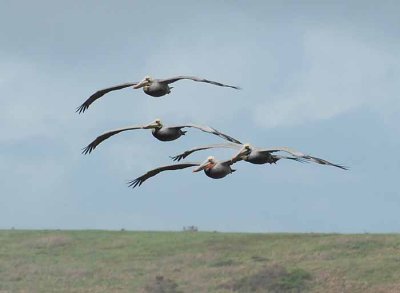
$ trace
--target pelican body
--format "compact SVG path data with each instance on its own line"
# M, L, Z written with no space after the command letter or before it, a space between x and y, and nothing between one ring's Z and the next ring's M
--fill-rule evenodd
M186 133L186 131L184 131L180 128L174 127L162 127L160 128L153 128L152 131L152 135L156 138L161 141L172 141L177 139Z
M215 158L211 156L197 168L193 170L193 172L197 172L203 170L206 175L211 178L216 179L221 179L237 170L232 169L231 166L234 163L230 160L224 161L219 161L215 160Z
M165 79L154 79L147 75L142 81L132 86L135 89L143 88L143 91L147 94L154 97L160 97L170 93L172 88L168 85L182 79L188 79L199 82L204 82L224 87L230 87L236 89L240 89L239 87L235 86L228 85L213 81L201 78L190 76L179 76L171 78Z
M232 159L235 161L243 160L253 164L274 164L281 159L287 159L294 160L299 162L303 162L303 159L296 157L276 155L272 154L268 152L264 152L259 149L254 148L248 149L246 147L246 153L241 153L241 157L237 156ZM242 145L244 144L232 141L230 143L216 144L200 147L196 147L192 149L186 151L178 155L171 157L174 161L179 161L185 158L194 152L195 152L212 148L225 148L240 149L245 146L249 144Z
M273 155L269 153L263 153L257 150L253 150L246 156L242 159L250 163L255 164L267 164L267 163L271 164L275 163L274 164L280 159L284 157L279 157L275 155ZM286 157L284 158L288 158L295 159L291 157Z
M178 76L170 78L164 79L154 79L147 75L142 81L138 82L131 82L113 86L103 89L99 90L90 96L83 104L79 106L76 110L79 114L85 112L93 102L110 92L130 87L134 89L138 89L142 88L145 94L149 95L153 97L161 97L165 95L170 94L173 87L169 85L179 80L185 79L192 80L198 82L203 82L223 87L228 87L236 89L240 89L240 87L229 85L223 84L219 82L212 81L205 79L192 76Z
M267 161L269 157L273 159L278 158L278 160L281 158L287 158L298 161L303 162L312 162L323 165L327 165L336 167L344 170L348 170L348 168L342 165L332 163L326 160L308 155L287 147L279 147L264 149L253 148L250 144L246 143L240 150L232 159L233 162L244 160L250 162L254 164L259 164L263 159ZM274 152L284 152L288 153L294 157L284 157L271 154Z
M207 126L202 126L190 124L184 125L164 126L160 119L157 119L151 123L147 125L139 126L133 126L112 130L102 134L99 136L83 149L82 153L85 154L91 153L97 146L105 140L119 133L130 130L147 129L151 129L153 137L161 141L166 142L175 140L184 135L188 131L183 131L182 128L193 128L198 129L204 132L212 134L231 142L240 143L230 136L223 133L211 127Z
M194 152L195 152L212 148L228 148L239 149L239 151L232 159L233 163L242 160L254 164L276 164L276 162L282 159L287 159L299 162L312 162L323 165L327 165L336 167L342 169L347 170L348 168L342 165L332 163L326 160L308 155L287 147L262 148L258 148L254 147L247 143L245 144L238 143L230 140L235 143L216 144L193 148L171 158L175 161L179 161L185 158ZM276 152L284 152L290 154L291 156L272 154Z
M217 161L214 157L210 156L202 163L182 163L160 167L149 171L145 174L135 179L128 182L128 186L134 188L141 185L145 181L150 178L164 171L177 170L197 166L192 172L198 172L203 170L206 175L207 176L213 179L221 179L234 172L235 170L230 167L234 162L231 160L221 161Z
M134 89L138 89L142 86L144 93L153 97L160 97L170 93L172 87L169 86L168 83L164 83L159 81L160 80L150 80L152 79L146 80L146 79L137 85L133 86Z

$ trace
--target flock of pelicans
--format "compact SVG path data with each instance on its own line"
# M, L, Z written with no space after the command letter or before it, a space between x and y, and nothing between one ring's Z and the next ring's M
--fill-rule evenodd
M182 125L165 126L159 118L149 124L138 126L133 126L112 130L102 134L99 136L83 149L82 154L90 154L100 143L114 135L125 131L143 129L151 129L153 137L161 141L172 141L177 139L186 133L185 129L191 128L200 130L204 132L218 136L227 141L226 143L207 145L193 148L171 158L175 161L180 161L195 152L215 148L227 148L236 149L237 153L229 160L220 161L211 156L201 163L180 163L164 166L154 169L139 177L128 182L129 186L133 188L140 185L145 181L161 172L169 170L177 170L191 167L195 167L192 172L198 172L203 170L207 176L216 179L222 178L235 171L231 166L237 162L242 160L254 164L273 164L282 159L286 159L301 162L312 162L324 165L328 165L347 170L345 166L334 164L325 160L305 154L287 147L257 148L248 143L243 144L238 140L211 127L190 124ZM219 86L240 89L239 87L228 85L205 79L189 76L181 76L165 79L156 79L146 76L142 81L122 84L100 90L91 95L76 111L79 113L85 112L93 102L109 92L129 87L136 89L142 88L145 93L154 97L160 97L170 93L173 87L169 85L179 80L186 79L195 81L208 83ZM289 154L285 155L276 154L277 152Z

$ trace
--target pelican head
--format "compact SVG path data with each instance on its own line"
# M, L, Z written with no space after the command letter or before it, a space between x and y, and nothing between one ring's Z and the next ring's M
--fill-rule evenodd
M147 125L142 128L146 129L161 129L163 127L163 123L162 125L161 119L158 118L154 120L154 121Z
M214 157L213 156L209 156L205 161L192 171L194 172L198 172L202 170L207 170L212 168L216 163L216 161Z
M232 159L233 163L234 162L241 160L246 159L246 157L250 154L252 150L252 146L248 143L247 143L243 145L243 146L240 150Z
M153 81L153 79L149 76L145 76L144 79L134 86L133 87L134 89L138 89L145 86L149 86Z

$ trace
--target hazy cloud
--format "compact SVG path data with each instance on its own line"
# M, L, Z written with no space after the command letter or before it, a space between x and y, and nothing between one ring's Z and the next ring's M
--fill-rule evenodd
M303 40L304 60L304 68L297 72L296 81L289 80L288 84L295 83L293 87L287 88L285 92L275 96L271 96L268 101L260 104L255 111L255 120L259 126L270 127L293 125L331 118L355 109L365 106L374 111L390 112L399 106L397 94L400 88L398 82L393 76L398 74L399 57L390 52L386 52L378 47L372 47L368 44L364 43L355 36L342 31L336 31L329 29L313 29L306 33Z

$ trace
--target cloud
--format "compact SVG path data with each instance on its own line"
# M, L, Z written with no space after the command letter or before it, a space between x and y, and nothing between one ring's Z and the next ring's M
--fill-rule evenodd
M399 90L399 86L393 76L398 73L399 59L391 53L383 50L357 39L353 34L327 29L312 29L305 34L303 40L304 55L303 60L303 66L295 77L296 81L288 80L284 91L271 97L259 105L254 112L254 120L260 126L267 128L300 124L331 118L361 107L368 107L375 111L384 112L393 110L393 105L398 108L399 104L396 94Z

